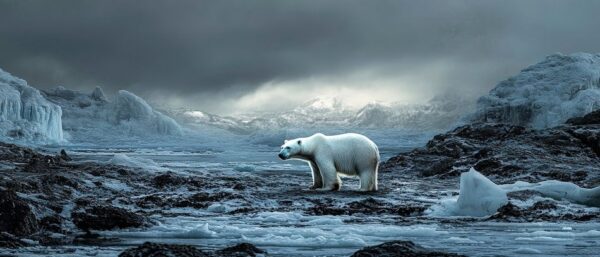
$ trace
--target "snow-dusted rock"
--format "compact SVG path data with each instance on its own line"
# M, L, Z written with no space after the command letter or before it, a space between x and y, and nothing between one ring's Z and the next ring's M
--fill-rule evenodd
M57 142L63 140L62 119L61 121L62 111L60 107L48 101L42 96L38 90L28 85L25 81L14 76L0 69L0 137L8 137L22 140L47 141L52 141Z
M549 56L541 62L528 67L515 76L499 83L488 95L481 97L478 101L478 110L475 116L475 120L493 122L501 122L534 127L535 128L545 128L555 126L564 122L568 119L577 116L581 116L596 109L600 108L600 54L577 53L569 55L556 54Z

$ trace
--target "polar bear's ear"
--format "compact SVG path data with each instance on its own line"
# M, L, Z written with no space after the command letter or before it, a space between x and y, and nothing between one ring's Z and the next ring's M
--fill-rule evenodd
M288 141L289 140L284 140L284 143L287 143Z
M297 142L300 146L302 142L303 141L299 140Z

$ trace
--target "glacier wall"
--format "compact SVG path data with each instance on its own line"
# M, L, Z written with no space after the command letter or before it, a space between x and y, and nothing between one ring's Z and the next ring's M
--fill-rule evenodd
M569 55L555 54L547 57L541 62L526 68L516 75L500 83L487 95L480 98L477 103L478 109L473 118L477 121L500 122L540 128L552 127L563 123L570 118L583 115L600 108L600 54L577 53Z
M50 141L59 142L64 140L62 125L62 109L57 105L50 102L41 95L39 90L27 85L26 81L22 80L0 69L0 137L10 138L19 140L38 141Z

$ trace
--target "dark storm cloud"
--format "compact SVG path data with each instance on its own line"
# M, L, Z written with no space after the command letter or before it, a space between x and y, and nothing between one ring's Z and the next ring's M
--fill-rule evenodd
M125 88L144 95L167 94L191 101L192 96L199 96L203 103L188 103L218 111L222 99L239 97L270 81L296 80L308 77L346 74L363 69L377 69L391 73L420 68L425 75L428 67L437 62L443 61L453 73L444 77L447 82L433 88L483 92L491 88L497 81L550 54L557 52L600 52L600 34L596 33L599 23L600 1L245 1L32 1L0 0L0 67L27 80L33 85L44 88L60 85L88 90L99 84L110 91Z

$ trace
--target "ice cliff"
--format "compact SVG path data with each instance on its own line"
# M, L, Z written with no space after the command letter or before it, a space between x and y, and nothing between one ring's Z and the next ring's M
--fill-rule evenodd
M530 126L534 128L544 128L556 126L575 116L580 116L600 108L600 54L577 53L569 55L556 54L549 56L541 62L528 67L516 75L499 83L488 95L481 97L478 101L478 111L475 115L474 120L509 123L519 125Z
M16 140L32 141L55 142L63 141L63 133L61 116L62 112L61 107L46 100L37 89L28 85L27 82L12 75L0 69L0 138L6 138Z

